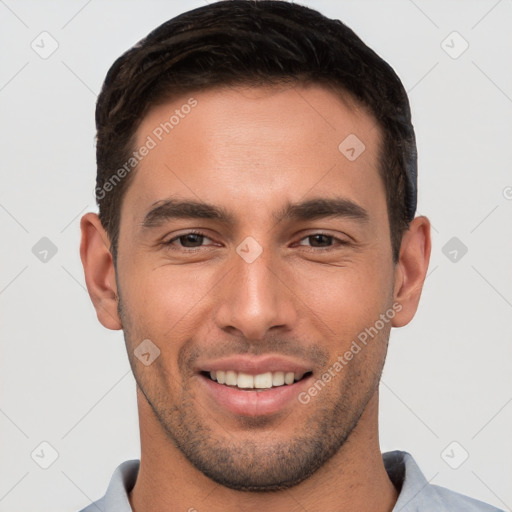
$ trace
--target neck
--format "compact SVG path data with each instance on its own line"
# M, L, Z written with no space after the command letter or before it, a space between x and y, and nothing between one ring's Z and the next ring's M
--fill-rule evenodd
M378 390L372 397L355 428L340 450L322 467L309 478L298 485L287 490L268 493L240 492L218 485L193 467L162 431L154 414L141 392L137 388L141 441L141 463L136 483L129 496L133 512L162 512L170 510L186 510L190 512L233 512L241 510L252 512L268 509L277 512L327 510L334 511L357 510L361 512L391 512L399 494L388 477L383 462L378 439Z

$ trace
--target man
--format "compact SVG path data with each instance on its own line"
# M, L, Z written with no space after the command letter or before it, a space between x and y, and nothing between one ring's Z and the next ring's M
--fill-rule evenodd
M407 95L394 71L343 24L304 7L281 1L232 0L215 3L186 13L163 24L117 60L108 73L96 107L99 216L88 212L82 219L81 255L87 286L101 324L110 329L123 329L131 367L136 378L142 458L119 465L104 498L83 510L90 511L312 511L492 511L491 506L428 483L410 454L398 451L381 454L378 439L378 389L391 328L406 325L415 315L428 266L431 246L429 219L416 216L416 148Z

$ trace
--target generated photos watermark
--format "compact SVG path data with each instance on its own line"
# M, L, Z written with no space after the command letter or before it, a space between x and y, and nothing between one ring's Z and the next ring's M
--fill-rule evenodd
M349 362L366 346L369 341L374 339L390 320L394 318L396 314L402 310L403 306L396 301L386 312L381 314L378 320L371 326L366 328L357 335L357 339L353 340L349 349L342 354L338 356L337 360L309 387L307 391L300 392L298 396L298 401L302 404L306 405L310 402L312 397L316 396L332 379L336 377Z
M168 120L161 123L153 129L152 133L148 135L144 143L135 151L133 151L132 156L120 167L117 170L101 187L96 187L95 191L97 200L101 200L119 184L161 141L191 112L193 108L197 106L199 101L192 97L179 108L175 110Z

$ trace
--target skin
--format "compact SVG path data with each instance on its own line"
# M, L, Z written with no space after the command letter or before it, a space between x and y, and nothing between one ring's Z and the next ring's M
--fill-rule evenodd
M398 495L383 466L378 436L378 383L386 355L390 328L406 325L415 315L428 266L431 246L429 220L417 216L403 237L398 264L393 264L384 186L378 172L378 151L381 134L372 117L361 108L318 85L306 87L235 87L193 93L198 105L140 162L122 203L117 272L112 261L109 239L96 214L88 213L82 219L81 255L87 286L100 322L109 329L123 329L130 361L136 379L141 441L141 467L129 501L136 512L173 510L244 511L338 510L391 511ZM359 335L395 304L401 309L306 406L294 399L273 415L250 417L231 413L213 402L194 368L202 361L232 354L283 354L307 364L316 382ZM151 227L142 227L146 212L168 198L206 202L223 208L232 215L233 225L215 219L167 219ZM300 220L272 218L288 203L332 197L348 199L366 210L367 220L343 216ZM151 109L137 130L138 148L161 122L188 101L188 95ZM366 149L355 161L349 161L337 148L351 132L364 142ZM150 339L160 350L159 358L146 367L133 354L143 339ZM254 237L264 252L250 264L240 257L235 248L248 236ZM199 231L207 238L174 239L171 246L165 243L191 229Z

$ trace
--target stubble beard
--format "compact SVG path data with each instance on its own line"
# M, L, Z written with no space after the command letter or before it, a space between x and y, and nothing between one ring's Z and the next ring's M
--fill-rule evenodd
M288 418L284 416L280 421L263 417L255 418L241 417L236 433L230 432L223 426L204 418L204 409L195 403L195 397L182 385L175 386L179 393L170 392L169 379L173 379L160 364L161 375L150 374L142 369L133 354L137 338L119 296L118 310L121 318L130 362L138 386L154 414L162 430L170 441L196 469L218 484L234 490L260 493L278 491L294 487L311 476L342 448L357 425L368 403L377 390L385 359L376 371L361 373L365 363L364 356L357 365L355 357L342 371L346 374L334 378L330 386L338 384L339 388L333 397L333 392L321 391L316 400L306 404L297 403L296 407L310 407L311 411L304 423L295 428L285 441L278 439L280 422L286 422ZM240 427L244 427L247 435L240 437ZM384 343L387 349L387 338L371 343ZM366 384L365 389L361 390L361 383ZM191 382L184 380L180 375L180 382Z

